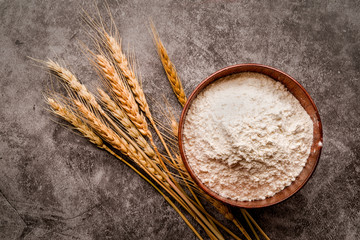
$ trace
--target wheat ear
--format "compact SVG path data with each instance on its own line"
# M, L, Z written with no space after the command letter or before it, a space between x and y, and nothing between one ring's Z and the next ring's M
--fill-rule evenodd
M146 100L145 96L133 70L131 70L127 61L126 57L123 53L121 48L121 44L115 40L115 38L111 36L104 30L102 32L111 54L117 66L121 70L131 89L134 97L150 122L163 145L170 159L174 162L174 159L169 150L164 140L153 119ZM161 157L153 141L152 137L150 137L150 142L158 156L158 158L162 158ZM163 169L168 173L170 173L165 164L162 164ZM105 66L105 62L101 64ZM100 60L107 60L105 59L97 59ZM174 182L176 185L177 183L175 180Z
M91 94L85 86L85 85L81 84L74 74L73 74L67 69L61 66L57 63L51 60L50 60L45 63L48 68L59 77L64 82L75 92L88 103L95 109L100 112L101 115L106 115L106 114L102 109L100 105L97 102L93 94Z
M102 72L105 78L111 85L111 89L121 104L121 106L127 114L129 118L138 129L143 135L152 138L151 132L149 131L147 123L143 115L141 115L139 111L138 106L133 96L125 85L123 81L120 77L116 71L114 67L105 57L101 55L97 55L96 58L98 65Z
M96 135L85 123L70 110L66 107L56 101L52 98L51 99L50 97L46 99L52 110L54 114L55 114L59 116L74 126L76 130L77 130L84 135L83 136L89 140L91 142L96 145L100 148L104 148L104 144L101 138Z
M61 80L68 84L68 86L90 105L94 109L97 111L110 122L115 129L119 131L119 129L117 126L108 116L103 110L96 100L93 94L89 92L85 86L79 82L79 80L67 69L61 66L57 63L49 60L46 64L48 68L52 71L58 76L59 76ZM154 157L154 151L147 143L143 138L139 137L135 139L140 146L143 147L145 153L150 157ZM131 130L134 132L134 129Z
M98 91L101 97L101 100L105 105L109 111L125 128L131 137L135 139L139 146L143 148L145 153L150 157L154 157L155 153L151 147L140 132L138 130L135 126L130 120L124 111L112 100L108 94L107 94L102 90L98 88Z
M122 138L116 138L116 134L109 128L103 125L103 122L99 121L99 119L80 102L74 99L74 102L80 110L86 111L88 112L82 112L86 114L85 118L88 117L88 122L95 125L91 126L97 131L104 130L108 130L104 132L97 132L103 134L101 137L111 144L115 148L116 148L135 160L137 160L136 156L141 160L137 163L146 167L152 166L153 167L157 167L150 159L144 160L144 156L134 151L139 151L132 144L128 145L131 151L129 153L128 148L124 148L128 140L130 140L116 124L112 120L103 110L96 100L93 94L90 93L84 85L80 83L76 77L67 69L62 67L58 64L52 61L48 61L46 64L50 70L60 77L61 80L68 84L70 88L80 96L88 104L95 110L99 112L102 116L108 120L117 131L123 135L121 136L128 139L124 142ZM158 179L162 176L164 179L164 175L159 169L155 177ZM151 134L147 127L145 119L143 119L146 125L146 129L151 137ZM168 185L168 183L162 179L164 185ZM140 132L145 128L138 128ZM133 96L129 93L128 91L129 96ZM134 105L137 107L136 102ZM150 171L154 171L151 168Z
M182 86L181 80L180 79L175 68L175 67L170 60L166 50L161 41L159 37L153 24L151 24L151 28L153 33L154 41L156 45L157 49L159 55L164 69L171 86L179 102L182 106L184 106L187 100L186 95Z
M115 62L121 71L127 81L127 82L130 87L136 101L139 105L142 111L148 116L150 112L148 102L147 104L146 98L133 70L131 69L129 65L126 57L125 54L123 54L121 46L121 42L116 41L116 39L105 32L104 31L104 35L106 39L107 44L113 57L115 61Z
M139 165L142 166L145 171L153 175L157 179L164 185L168 187L169 185L164 177L164 174L153 164L151 160L146 157L145 153L143 154L130 143L125 139L117 134L103 122L97 118L93 112L86 108L86 106L79 101L74 99L74 103L85 119L88 124L107 142L116 149L120 150L123 154L128 156L135 162Z
M111 88L110 89L114 94L117 98L122 108L132 122L136 127L139 132L143 135L148 137L153 148L157 154L157 156L160 160L161 157L153 140L152 135L149 129L145 118L139 111L138 106L136 102L134 97L129 90L125 85L123 81L120 77L115 68L105 57L101 55L97 55L96 58L99 67L106 80L110 83ZM165 165L161 160L160 162L163 168L166 169ZM149 108L148 110L150 115ZM152 119L149 120L152 121Z

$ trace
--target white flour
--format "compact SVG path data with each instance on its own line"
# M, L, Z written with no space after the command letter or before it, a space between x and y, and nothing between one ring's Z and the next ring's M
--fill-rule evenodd
M198 95L191 105L186 117L184 127L184 146L190 167L204 184L221 196L240 201L248 201L262 199L273 195L292 183L302 170L309 156L313 134L313 122L295 97L280 83L262 74L246 72L229 76L217 81L209 86Z

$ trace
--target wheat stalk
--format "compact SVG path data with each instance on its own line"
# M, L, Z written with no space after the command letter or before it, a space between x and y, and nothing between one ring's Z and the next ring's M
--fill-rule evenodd
M188 189L194 198L195 202L202 211L206 212L204 208L193 190L203 195L205 194L201 189L197 187L197 186L187 171L179 154L178 155L178 150L177 148L177 153L175 153L176 165L174 161L174 167L178 172L181 178ZM175 118L171 111L170 112L169 108L167 112L163 111L163 112L168 120L169 120L170 124L171 131L167 131L173 134L173 137L177 138L178 134L178 123ZM210 222L211 223L216 227L215 225L209 216L207 216ZM167 102L165 99L166 106L169 107ZM224 228L223 224L221 227Z
M244 214L246 214L246 215L251 221L259 231L265 238L266 240L270 240L270 239L267 235L261 228L257 223L245 209L241 209Z
M194 233L197 237L198 239L203 240L203 239L193 226L184 215L180 210L173 202L170 198L163 193L151 180L146 177L135 168L122 158L115 153L109 149L107 148L106 150L120 160L130 167L133 170L140 176L145 180L159 192L164 198L174 209L181 217L184 221Z
M179 102L182 106L184 106L187 100L186 95L182 86L182 83L172 62L171 62L166 50L161 41L159 37L153 24L151 24L151 28L153 33L154 41L156 45L157 49L159 55L164 69L171 86Z
M240 209L241 212L245 220L249 226L254 235L256 239L256 240L260 240L260 239L251 223L248 218L246 214L244 209Z

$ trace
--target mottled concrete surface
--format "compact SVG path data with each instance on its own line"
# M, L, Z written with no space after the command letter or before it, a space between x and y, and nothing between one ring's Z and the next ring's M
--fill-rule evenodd
M173 106L177 104L165 78L148 30L148 17L153 19L184 84L188 95L198 83L214 71L232 64L253 62L274 66L292 75L309 91L320 111L324 129L324 148L318 168L308 184L292 198L276 206L250 211L272 239L360 239L359 171L360 142L360 83L359 79L360 61L360 5L359 1L267 1L145 1L129 1L108 1L125 44L135 50L142 75L146 94L153 96L165 95ZM94 8L86 1L0 1L0 230L0 239L196 239L193 234L177 214L154 189L124 165L67 129L55 123L43 104L42 91L46 90L50 76L27 57L41 59L49 58L64 61L90 88L97 85L96 75L77 45L79 40L88 43L80 14L82 8L94 13ZM154 114L159 117L159 111L154 108ZM99 5L100 11L105 12L103 5Z

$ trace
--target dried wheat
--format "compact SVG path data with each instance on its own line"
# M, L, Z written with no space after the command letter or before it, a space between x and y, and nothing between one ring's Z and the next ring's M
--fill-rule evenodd
M182 86L181 80L180 79L175 68L175 67L170 60L166 50L161 41L157 33L153 24L151 26L154 38L155 43L164 69L166 73L167 77L176 96L181 105L184 106L187 100L186 95Z
M139 105L141 109L145 114L147 117L151 116L148 103L147 102L143 90L140 85L133 70L131 69L129 65L126 57L125 54L123 54L121 46L121 42L116 41L116 39L105 32L104 35L106 39L107 44L114 59L116 64L122 72L134 95L134 97L136 101Z
M164 177L164 174L152 163L150 159L146 159L144 155L143 155L131 144L125 139L117 134L103 122L95 116L95 114L88 109L82 103L77 100L74 100L74 103L79 111L80 111L86 120L87 123L107 142L116 149L120 150L123 154L128 156L141 167L148 172L154 175L158 180L162 182L162 185L169 186Z
M151 158L155 156L155 153L151 147L131 121L129 119L125 112L110 98L110 96L100 89L98 89L98 91L101 97L101 99L106 106L107 108L110 112L124 127L132 138L134 138L138 145L141 146L145 153Z
M74 74L73 74L67 69L61 66L57 63L53 61L50 60L45 63L48 68L54 73L58 76L59 76L62 81L68 84L68 86L82 98L102 115L106 115L99 104L97 103L96 99L93 94L91 94L85 86L85 85L81 84Z
M129 118L142 134L151 138L151 132L149 131L147 123L143 115L140 114L137 103L135 101L133 95L129 91L111 63L103 56L97 54L97 62L104 76L111 86L111 89L121 104L121 106L127 114Z
M104 140L110 144L115 148L119 150L124 154L129 156L128 148L126 146L126 141L122 138L118 136L115 132L99 119L97 118L95 114L86 108L86 106L79 101L74 99L74 103L79 111L80 111L86 121Z
M74 126L76 130L77 130L84 135L83 136L87 138L91 142L96 145L100 148L104 148L104 144L101 138L96 135L84 122L71 111L66 107L49 97L47 100L48 103L51 107L53 112Z
M51 98L47 98L46 100L51 107L53 112L74 126L76 130L83 134L89 141L98 146L98 147L107 151L123 162L128 166L155 188L164 198L179 214L188 226L189 226L199 239L203 239L183 214L178 208L159 188L140 172L130 164L118 155L104 144L101 138L96 135L93 130L88 127L84 122L71 111L67 108ZM150 169L149 167L149 171L154 172Z

